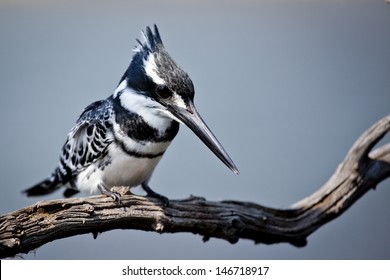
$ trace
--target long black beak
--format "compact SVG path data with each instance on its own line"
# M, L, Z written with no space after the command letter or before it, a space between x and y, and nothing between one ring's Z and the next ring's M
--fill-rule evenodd
M170 106L169 111L177 118L181 121L195 133L214 154L230 169L235 173L239 175L239 171L234 163L225 150L200 116L192 102L189 102L187 110L183 108L176 106Z

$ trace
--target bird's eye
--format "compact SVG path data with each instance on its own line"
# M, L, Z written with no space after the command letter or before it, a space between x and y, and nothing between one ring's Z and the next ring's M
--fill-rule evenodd
M157 86L155 92L156 90L156 93L159 97L163 99L167 99L171 98L173 94L171 90L168 87L164 86L159 86L161 85Z

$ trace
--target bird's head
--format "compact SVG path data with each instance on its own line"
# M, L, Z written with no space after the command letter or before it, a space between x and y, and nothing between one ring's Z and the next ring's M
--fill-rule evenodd
M134 50L135 53L129 66L119 84L115 94L127 89L137 96L143 102L130 102L133 108L143 106L143 111L148 110L152 110L161 117L165 117L183 123L193 131L223 163L238 175L239 171L229 156L198 113L193 103L195 91L192 81L189 76L172 58L166 50L161 39L157 26L154 24L154 33L148 26L142 33L142 40L137 40L138 44Z

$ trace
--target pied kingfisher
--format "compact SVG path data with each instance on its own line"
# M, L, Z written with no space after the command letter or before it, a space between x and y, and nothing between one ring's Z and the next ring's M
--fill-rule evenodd
M116 202L120 202L120 195L110 190L112 186L126 186L133 187L141 185L148 195L160 199L166 206L170 202L167 198L155 192L147 185L154 169L169 145L179 130L179 123L184 123L201 139L222 162L234 172L238 174L238 169L198 113L193 103L194 95L194 86L187 73L182 70L171 57L164 47L157 26L154 24L154 33L148 26L142 33L142 40L138 40L133 57L128 68L121 79L114 93L106 99L95 102L85 108L75 125L68 135L60 156L59 165L47 179L24 191L27 196L35 196L48 194L65 185L64 197L70 197L80 191L91 194L97 194L101 193L112 197Z

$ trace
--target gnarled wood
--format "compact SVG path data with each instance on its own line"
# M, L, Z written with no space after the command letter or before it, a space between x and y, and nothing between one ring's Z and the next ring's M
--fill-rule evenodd
M58 239L91 232L95 234L114 229L134 229L164 233L190 232L204 236L204 240L214 237L224 239L232 243L236 242L241 238L250 239L258 243L271 243L287 242L296 246L304 246L309 235L323 225L343 213L364 194L390 175L390 143L371 151L371 150L390 129L390 115L379 121L366 131L355 143L329 180L317 191L309 197L303 199L287 209L275 209L248 202L231 201L213 202L195 196L184 200L172 200L169 207L165 207L155 199L126 194L127 188L118 188L122 192L122 206L116 205L111 198L103 196L43 201L0 217L0 258L30 251L48 242Z

